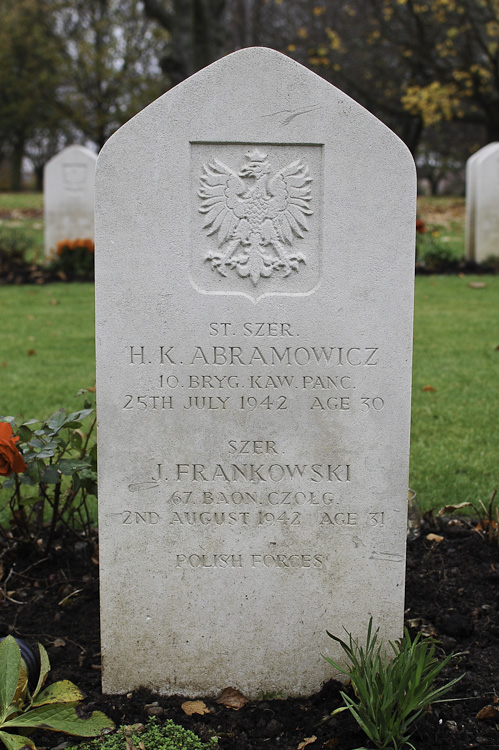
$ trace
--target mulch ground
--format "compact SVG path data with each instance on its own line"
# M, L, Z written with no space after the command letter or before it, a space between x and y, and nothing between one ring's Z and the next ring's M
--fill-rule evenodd
M205 699L209 714L187 716L181 708L182 697L163 697L142 689L126 695L102 696L100 689L99 599L96 548L81 543L71 546L60 543L49 557L37 559L18 544L4 546L0 559L3 567L0 606L0 635L14 634L30 643L41 641L47 649L52 665L51 680L70 679L86 692L85 707L104 711L118 724L144 723L149 715L157 715L160 721L169 718L193 730L205 739L214 734L218 735L220 750L295 750L307 738L317 737L306 746L312 750L326 749L347 750L370 745L347 711L323 721L341 702L339 683L332 681L311 698L249 702L237 712L211 699ZM405 622L413 634L420 630L438 640L440 655L458 651L459 657L441 678L446 681L461 673L465 675L448 696L459 700L436 705L423 718L412 740L418 750L460 750L466 748L499 748L499 546L489 543L464 520L438 521L427 519L420 538L408 544ZM59 735L41 734L37 747L53 748L65 739ZM440 542L427 537L430 533L443 537Z

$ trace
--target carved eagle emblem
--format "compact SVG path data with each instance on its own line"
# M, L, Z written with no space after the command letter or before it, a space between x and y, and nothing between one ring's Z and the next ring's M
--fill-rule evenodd
M300 263L307 263L303 253L293 251L292 246L296 238L302 239L308 230L308 217L313 214L310 204L312 199L308 167L297 159L273 174L267 154L255 149L246 153L244 165L236 172L217 158L203 166L198 195L201 200L199 211L205 215L203 226L209 236L217 234L217 249L208 251L205 258L220 275L226 277L228 270L234 270L241 277L249 277L255 287L263 276L268 277L275 273L284 278L299 270Z

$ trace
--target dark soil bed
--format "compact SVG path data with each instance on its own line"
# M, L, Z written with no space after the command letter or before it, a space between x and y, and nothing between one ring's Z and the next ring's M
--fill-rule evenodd
M322 722L341 702L338 683L330 681L319 694L307 699L275 700L248 703L237 712L210 699L204 700L211 713L187 716L181 708L182 697L162 697L141 689L127 695L103 696L100 691L98 568L95 551L82 544L70 549L63 545L48 558L37 560L12 543L2 553L3 570L0 605L0 635L12 634L32 643L40 640L47 649L52 665L51 680L71 679L88 695L84 706L105 711L118 724L144 723L149 715L157 715L160 721L169 718L193 730L205 739L214 734L218 735L220 750L295 750L307 738L317 738L306 746L312 750L327 749L348 750L368 744L347 711ZM442 677L447 680L461 673L466 674L448 696L459 700L436 705L422 720L412 740L418 750L460 750L466 748L499 748L499 703L495 693L499 686L499 547L489 544L464 521L454 520L425 526L420 538L410 543L408 548L405 622L413 634L419 630L439 640L441 654L459 651L460 657ZM56 747L65 737L38 734L38 747ZM427 539L430 532L444 537L441 541Z

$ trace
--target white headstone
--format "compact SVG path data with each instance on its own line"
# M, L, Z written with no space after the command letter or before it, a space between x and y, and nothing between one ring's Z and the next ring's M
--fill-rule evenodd
M492 255L499 256L499 143L495 142L486 145L470 157L466 163L466 258L481 263Z
M45 165L44 172L45 253L48 256L56 250L58 243L65 240L86 239L94 239L94 186L97 155L89 149L78 145L73 145L66 148L54 157Z
M236 687L250 698L269 693L286 696L310 694L333 674L321 653L339 656L325 630L364 636L371 615L383 638L399 638L403 623L410 407L412 304L414 268L415 168L408 149L390 130L342 92L282 54L265 48L250 48L221 59L161 97L114 134L101 152L97 169L96 231L99 488L103 691L126 692L142 685L168 694L215 695L226 686Z
M466 259L481 263L490 255L499 255L499 142L493 142L488 144L472 155L467 161L466 170Z

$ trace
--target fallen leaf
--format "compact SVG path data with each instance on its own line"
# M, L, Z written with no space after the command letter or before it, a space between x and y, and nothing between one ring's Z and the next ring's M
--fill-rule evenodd
M248 699L241 693L233 687L226 687L222 692L220 696L216 702L228 708L232 708L234 710L240 710L247 702L248 704Z
M211 712L203 701L199 700L193 701L187 701L182 704L181 705L182 710L188 715L198 714L203 715Z
M54 306L59 304L59 300L55 299L50 299L49 302L50 305Z
M457 510L462 509L466 507L471 507L471 503L467 502L464 502L459 504L455 505L450 504L445 506L439 510L437 516L441 516L447 513L451 513Z
M317 740L317 738L314 734L311 738L306 738L298 745L297 750L302 750L307 746L313 743Z
M431 625L428 623L423 623L421 626L420 631L423 637L437 638L437 632L435 628Z
M419 628L422 623L422 619L420 618L412 618L414 619L409 619L405 622L409 628Z
M2 362L2 366L3 368L7 367L7 362L5 361Z
M340 741L339 738L332 738L323 744L323 748L334 748L338 746Z
M493 519L489 521L489 519L483 519L478 523L474 529L476 531L488 530L489 528L496 529L497 529L498 525L498 523L494 520Z
M71 598L76 596L84 589L77 589L72 591L66 595L58 602L58 606L63 606L61 607L67 606L68 603Z
M483 282L471 282L466 285L470 288L475 289L482 289L487 287L487 284Z
M478 720L497 719L499 716L499 709L491 705L487 705L482 708L477 714L475 718Z
M436 392L436 388L431 385L427 385L423 387L422 386L422 391L425 392Z
M52 645L56 648L59 648L67 646L66 645L66 641L65 643L64 639L58 637L58 638L55 639Z
M134 733L137 733L145 730L145 725L142 723L135 723L137 724L123 726L123 729L125 736L130 736ZM127 697L131 697L132 694L127 694Z
M433 533L431 533L426 536L427 541L433 541L439 544L442 540L443 542L444 537Z
M27 354L29 355L27 356L32 356L36 353L34 349L29 349L31 350L28 350Z

